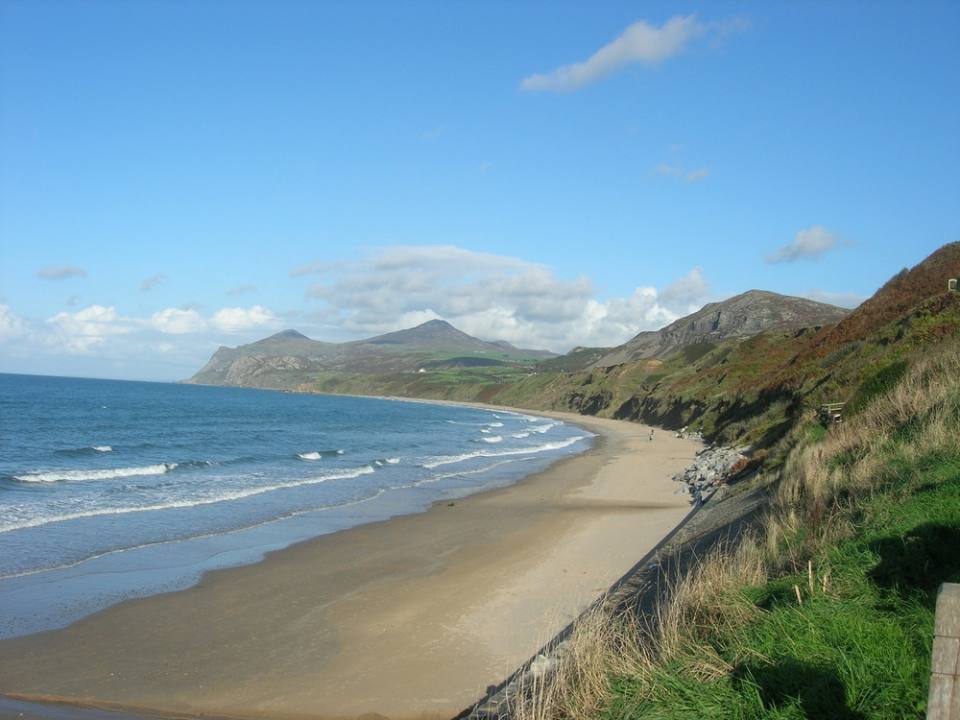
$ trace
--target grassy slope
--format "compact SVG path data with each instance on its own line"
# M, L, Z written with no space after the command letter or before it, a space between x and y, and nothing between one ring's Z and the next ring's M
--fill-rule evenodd
M783 571L762 584L728 589L724 601L741 606L751 620L739 626L701 627L689 642L709 645L709 656L726 667L716 678L705 681L697 675L697 660L686 654L671 658L646 675L613 679L613 696L605 714L611 718L873 718L919 718L925 710L936 589L941 581L960 581L957 548L960 543L960 452L945 457L925 458L914 465L887 467L893 484L844 514L856 529L838 545L818 548L811 556L813 573Z
M954 338L912 354L897 372L866 378L857 391L860 407L843 425L822 428L808 415L790 429L782 443L790 448L760 535L744 540L735 551L717 552L680 580L662 611L654 645L639 643L636 624L592 617L574 638L578 646L558 678L564 689L552 689L531 705L517 708L519 718L604 717L614 720L649 718L830 718L855 720L922 717L925 709L936 589L942 581L960 581L960 424L960 339Z

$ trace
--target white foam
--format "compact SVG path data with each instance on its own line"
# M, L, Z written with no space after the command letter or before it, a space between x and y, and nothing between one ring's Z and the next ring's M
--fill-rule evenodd
M100 446L93 446L92 449L97 452L103 453L112 452L113 448L108 445L104 445Z
M482 433L490 433L491 431L492 430L488 428L484 428L479 431Z
M513 438L522 439L528 437L529 437L530 433L528 432L521 432L513 434L512 435Z
M155 546L168 545L182 542L239 533L252 529L306 514L316 512L321 512L361 504L377 498L387 491L383 488L379 488L374 493L363 498L325 506L301 508L251 525L223 530L217 530L190 536L181 537L165 540L153 541L127 547L121 547L86 557L76 561L54 566L42 567L0 576L0 580L4 580L71 568L78 566L86 562L110 555L133 551Z
M454 456L440 456L432 458L427 462L421 463L424 468L432 469L444 465L456 463L478 457L495 457L526 454L534 454L568 447L576 442L588 438L582 435L571 437L559 442L548 443L534 447L503 450L498 452L488 451L476 451Z
M397 464L400 462L400 458L389 458L385 461L389 464Z
M531 432L542 434L557 426L563 424L559 422L549 422L543 425L538 425L529 427L528 430Z
M319 452L308 452L306 453L298 453L298 457L303 460L310 461L314 461L322 459L322 454Z
M494 422L487 425L490 427L503 427L503 423L501 422Z
M176 463L164 463L155 465L112 469L96 470L53 471L47 472L31 473L14 477L17 481L35 483L49 483L61 481L80 481L99 480L139 476L160 475L173 470L179 465Z
M480 438L482 441L493 444L494 443L499 443L503 441L503 437L498 435L495 436Z
M108 508L66 514L45 518L37 518L0 525L0 533L72 520L93 517L111 515L119 515L160 510L188 508L242 499L274 491L322 483L331 480L350 479L375 472L369 465L352 470L339 472L287 483L243 489L212 497L174 501L144 506Z
M511 458L510 460L503 460L481 468L469 470L464 470L447 473L438 474L417 482L417 485L425 484L435 482L442 479L447 479L455 477L470 475L481 474L503 465L519 461Z

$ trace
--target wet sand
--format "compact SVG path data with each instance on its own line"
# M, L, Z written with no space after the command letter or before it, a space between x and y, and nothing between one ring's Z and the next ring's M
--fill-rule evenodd
M499 683L631 567L685 516L690 507L669 476L687 465L700 444L657 431L655 442L648 441L649 427L624 422L552 413L599 434L594 448L509 487L434 506L426 512L359 527L314 539L271 554L258 564L212 572L188 590L129 601L82 620L65 629L0 642L0 692L23 698L64 700L99 707L143 708L167 713L248 718L351 718L372 712L392 718L448 718L477 699L488 685Z

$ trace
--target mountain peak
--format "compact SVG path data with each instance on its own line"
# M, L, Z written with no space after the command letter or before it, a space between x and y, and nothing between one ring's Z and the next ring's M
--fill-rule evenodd
M457 329L448 322L444 320L440 319L433 319L422 323L414 328L412 329L421 328L427 328L431 327L436 328L444 328Z
M286 329L259 341L260 342L264 342L280 340L309 340L309 338L295 329Z
M440 319L433 319L411 328L395 331L358 342L365 344L384 345L414 345L428 347L446 347L450 349L464 349L469 348L480 349L486 347L486 343L463 332L456 328L448 322Z

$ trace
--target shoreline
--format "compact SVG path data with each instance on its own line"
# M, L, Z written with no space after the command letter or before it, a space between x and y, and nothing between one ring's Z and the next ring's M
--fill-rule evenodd
M271 553L258 563L210 572L190 589L128 601L58 630L0 642L0 691L12 697L173 716L210 715L241 718L348 717L374 712L391 717L449 717L480 697L487 686L501 681L633 565L689 512L687 502L673 495L672 473L686 465L699 444L662 434L651 444L642 425L547 411L429 400L425 401L555 417L598 434L592 448L507 487L485 491L448 503L434 503L427 511L360 526L304 541Z

